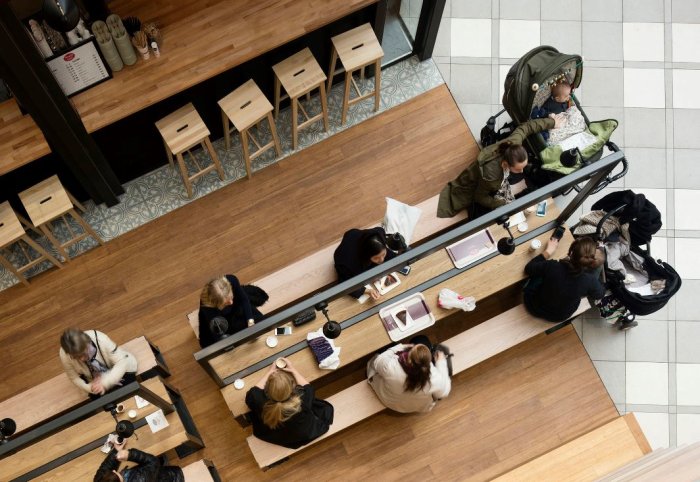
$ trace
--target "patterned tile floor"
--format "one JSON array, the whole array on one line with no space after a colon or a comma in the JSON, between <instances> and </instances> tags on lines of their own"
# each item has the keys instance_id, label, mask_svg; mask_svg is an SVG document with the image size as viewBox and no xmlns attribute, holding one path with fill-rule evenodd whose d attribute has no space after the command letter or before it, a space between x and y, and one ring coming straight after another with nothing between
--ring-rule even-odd
<instances>
[{"instance_id":1,"label":"patterned tile floor","mask_svg":"<svg viewBox=\"0 0 700 482\"><path fill-rule=\"evenodd\" d=\"M225 178L222 182L213 171L193 182L193 199L188 198L178 171L166 165L124 185L125 193L121 195L119 204L109 208L104 205L96 205L90 201L85 204L84 218L95 230L103 240L108 241L245 176L245 168L239 136L233 134L231 149L226 150L222 138L213 143L224 168ZM413 57L382 70L380 113L412 98L444 82L433 60L421 62ZM372 99L350 107L346 124L340 125L343 84L337 84L332 88L328 98L329 116L329 132L324 132L322 123L318 122L299 133L299 151L377 114L373 110ZM273 150L254 160L252 166L254 172L277 162L292 154L290 109L284 109L276 123L283 151L279 158L275 158ZM98 245L91 237L69 248L68 255L73 257ZM0 266L0 289L6 289L19 281L9 272ZM320 111L319 96L312 96L311 104L305 107L310 115ZM269 127L265 123L256 135L259 141L266 142L270 137ZM23 260L22 250L15 245L9 254L17 265ZM63 224L56 222L55 227L58 239L67 239L69 233ZM50 263L44 262L26 273L31 276L52 267ZM370 78L358 83L364 91L373 89L374 79ZM205 165L211 161L200 151L195 153L200 164ZM44 247L57 254L45 238L40 238L32 234ZM76 231L81 230L72 224Z\"/></svg>"}]
</instances>

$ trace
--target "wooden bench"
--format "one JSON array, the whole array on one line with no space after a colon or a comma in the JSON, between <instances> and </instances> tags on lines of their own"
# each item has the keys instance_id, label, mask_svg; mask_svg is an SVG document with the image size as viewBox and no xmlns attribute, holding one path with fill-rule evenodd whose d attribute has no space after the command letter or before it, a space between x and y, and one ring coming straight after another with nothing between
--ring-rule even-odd
<instances>
[{"instance_id":1,"label":"wooden bench","mask_svg":"<svg viewBox=\"0 0 700 482\"><path fill-rule=\"evenodd\" d=\"M552 328L558 325L534 317L528 313L523 304L513 308L453 337L441 342L448 347L454 355L452 359L453 375L457 374ZM326 399L335 407L334 422L327 433L299 449L291 449L263 441L252 435L247 438L248 444L259 467L267 468L285 459L294 453L382 411L386 408L380 401L367 381L364 380ZM573 317L577 316L591 307L584 298Z\"/></svg>"},{"instance_id":2,"label":"wooden bench","mask_svg":"<svg viewBox=\"0 0 700 482\"><path fill-rule=\"evenodd\" d=\"M61 415L69 410L89 401L87 394L75 386L64 372L53 378L16 395L0 403L0 414L4 417L13 418L17 426L17 434L25 431L38 424L45 422ZM142 380L158 375L165 377L170 375L168 368L158 348L149 341L144 335L121 345L126 350L134 355L138 362L138 369L137 373ZM56 363L60 364L58 357L56 352Z\"/></svg>"},{"instance_id":3,"label":"wooden bench","mask_svg":"<svg viewBox=\"0 0 700 482\"><path fill-rule=\"evenodd\" d=\"M254 386L270 364L282 353L293 362L296 368L312 383L328 374L328 371L320 369L311 351L305 345L306 333L320 329L325 320L318 316L315 320L295 330L292 335L280 337L277 347L270 349L265 344L265 336L261 336L220 355L210 361L211 367L220 375L244 379L245 388ZM443 288L449 288L465 296L473 296L478 302L501 291L512 287L525 279L524 268L534 255L529 249L529 243L522 243L516 247L515 252L509 256L498 255L470 269L463 270L441 283L421 290L437 323L454 312L438 307L438 293ZM329 316L340 322L356 317L363 317L359 322L345 328L335 344L343 349L340 358L342 367L390 344L391 340L375 312L371 301L362 306L353 298L345 296L332 300L329 304ZM381 299L381 303L401 300L406 291L417 287L455 268L445 249L435 252L413 263L411 274L402 279L402 283ZM238 390L231 384L221 388L222 395L235 418L241 419L249 410L244 400L246 389ZM546 217L528 216L528 223L531 231L559 216L556 207L551 204ZM500 226L490 226L490 230L495 240L505 236L505 230ZM551 233L543 233L538 238L544 246ZM567 232L562 241L563 247L572 241L571 235Z\"/></svg>"},{"instance_id":4,"label":"wooden bench","mask_svg":"<svg viewBox=\"0 0 700 482\"><path fill-rule=\"evenodd\" d=\"M270 300L263 306L264 312L269 313L330 285L337 282L337 275L334 267L333 254L341 239L314 253L252 283L262 288L270 295ZM422 212L413 234L412 244L417 245L431 237L466 220L468 216L464 210L453 218L438 218L436 214L439 194L416 205ZM198 335L198 309L187 315L188 320L197 337ZM379 222L366 227L369 228L378 226Z\"/></svg>"},{"instance_id":5,"label":"wooden bench","mask_svg":"<svg viewBox=\"0 0 700 482\"><path fill-rule=\"evenodd\" d=\"M205 459L201 459L182 468L184 474L185 482L220 482L221 479L215 467L211 461Z\"/></svg>"},{"instance_id":6,"label":"wooden bench","mask_svg":"<svg viewBox=\"0 0 700 482\"><path fill-rule=\"evenodd\" d=\"M501 482L530 480L545 481L576 480L596 480L621 467L650 453L651 449L639 426L633 413L629 413L589 432L551 451L546 453L515 469L493 480Z\"/></svg>"}]
</instances>

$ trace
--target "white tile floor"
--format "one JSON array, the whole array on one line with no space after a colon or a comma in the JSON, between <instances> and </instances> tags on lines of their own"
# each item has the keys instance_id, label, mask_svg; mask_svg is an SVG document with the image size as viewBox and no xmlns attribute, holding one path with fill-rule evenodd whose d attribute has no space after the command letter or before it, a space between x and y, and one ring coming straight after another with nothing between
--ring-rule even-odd
<instances>
[{"instance_id":1,"label":"white tile floor","mask_svg":"<svg viewBox=\"0 0 700 482\"><path fill-rule=\"evenodd\" d=\"M534 45L551 45L566 53L581 53L585 59L583 82L578 94L590 119L616 118L621 124L612 138L625 152L631 168L624 180L607 190L625 188L646 194L662 212L664 227L652 242L652 254L673 264L684 279L682 289L663 310L640 319L640 326L624 334L591 316L574 324L615 403L622 412L634 411L653 448L700 440L700 312L697 295L700 291L700 168L700 65L700 1L688 0L451 0L441 25L450 35L439 35L434 57L476 138L489 115L499 111L504 77L514 60Z\"/></svg>"}]
</instances>

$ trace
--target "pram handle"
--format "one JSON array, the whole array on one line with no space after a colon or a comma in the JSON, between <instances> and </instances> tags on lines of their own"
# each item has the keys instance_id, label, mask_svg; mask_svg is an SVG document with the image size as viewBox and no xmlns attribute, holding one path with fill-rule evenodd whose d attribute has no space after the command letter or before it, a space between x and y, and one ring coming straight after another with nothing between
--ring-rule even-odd
<instances>
[{"instance_id":1,"label":"pram handle","mask_svg":"<svg viewBox=\"0 0 700 482\"><path fill-rule=\"evenodd\" d=\"M623 156L621 160L622 166L622 170L617 174L611 176L609 175L596 186L590 193L593 194L599 192L610 184L624 177L628 171L628 162L624 156ZM612 141L608 141L605 145L611 151L615 153L620 151L619 147ZM580 186L574 186L573 188L576 192L580 192Z\"/></svg>"},{"instance_id":2,"label":"pram handle","mask_svg":"<svg viewBox=\"0 0 700 482\"><path fill-rule=\"evenodd\" d=\"M615 215L624 209L628 204L622 204L622 205L606 213L596 226L596 239L601 242L604 241L602 234L602 228L604 224L610 217Z\"/></svg>"}]
</instances>

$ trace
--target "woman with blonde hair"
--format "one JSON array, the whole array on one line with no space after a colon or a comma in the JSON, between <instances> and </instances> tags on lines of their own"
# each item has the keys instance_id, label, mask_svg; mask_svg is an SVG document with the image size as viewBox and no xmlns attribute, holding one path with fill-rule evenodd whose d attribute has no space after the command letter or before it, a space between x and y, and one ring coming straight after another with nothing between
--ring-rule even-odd
<instances>
[{"instance_id":1,"label":"woman with blonde hair","mask_svg":"<svg viewBox=\"0 0 700 482\"><path fill-rule=\"evenodd\" d=\"M560 260L549 260L557 249L559 240L551 237L544 251L529 262L525 268L526 274L530 277L524 289L524 305L532 315L554 322L566 321L578 308L581 298L586 296L595 300L603 297L605 290L598 278L597 269L604 263L604 254L598 247L596 241L589 237L583 237L574 241L569 248L568 257Z\"/></svg>"},{"instance_id":2,"label":"woman with blonde hair","mask_svg":"<svg viewBox=\"0 0 700 482\"><path fill-rule=\"evenodd\" d=\"M246 403L251 410L253 433L256 437L267 442L295 449L308 443L327 432L333 422L334 410L332 405L326 401L315 398L315 391L305 378L294 367L291 361L284 357L277 360L286 367L279 369L275 362L263 377L246 395Z\"/></svg>"},{"instance_id":3,"label":"woman with blonde hair","mask_svg":"<svg viewBox=\"0 0 700 482\"><path fill-rule=\"evenodd\" d=\"M428 338L424 336L417 336L412 339L410 344L398 344L375 356L369 361L367 369L368 380L378 397L387 408L401 413L426 412L431 411L437 401L447 396L451 389L450 371L446 355L447 349L441 345L435 346L435 354Z\"/></svg>"},{"instance_id":4,"label":"woman with blonde hair","mask_svg":"<svg viewBox=\"0 0 700 482\"><path fill-rule=\"evenodd\" d=\"M263 318L263 314L256 308L267 301L267 295L262 289L252 286L242 286L235 275L226 275L210 280L203 288L200 295L199 322L199 338L200 346L204 348L227 336L242 330L252 325Z\"/></svg>"}]
</instances>

